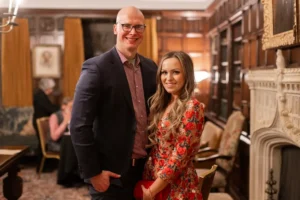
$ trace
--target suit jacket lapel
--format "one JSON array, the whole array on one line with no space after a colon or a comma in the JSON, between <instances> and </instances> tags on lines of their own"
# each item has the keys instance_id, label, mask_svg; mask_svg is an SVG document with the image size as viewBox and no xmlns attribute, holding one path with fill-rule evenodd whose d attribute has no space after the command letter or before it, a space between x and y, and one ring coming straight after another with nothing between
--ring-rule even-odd
<instances>
[{"instance_id":1,"label":"suit jacket lapel","mask_svg":"<svg viewBox=\"0 0 300 200\"><path fill-rule=\"evenodd\" d=\"M125 99L128 104L132 110L133 111L134 111L131 94L129 86L126 75L123 64L122 63L117 51L116 48L113 48L111 51L113 55L113 57L112 61L115 66L117 70L116 71L116 75L118 78L118 85L120 85L120 92L123 92Z\"/></svg>"},{"instance_id":2,"label":"suit jacket lapel","mask_svg":"<svg viewBox=\"0 0 300 200\"><path fill-rule=\"evenodd\" d=\"M149 97L150 99L149 92L149 87L147 87L150 81L149 76L147 76L147 67L143 61L143 57L140 56L140 64L142 77L143 85L144 95L146 107L147 114L149 113L148 102ZM143 65L144 63L144 67Z\"/></svg>"}]
</instances>

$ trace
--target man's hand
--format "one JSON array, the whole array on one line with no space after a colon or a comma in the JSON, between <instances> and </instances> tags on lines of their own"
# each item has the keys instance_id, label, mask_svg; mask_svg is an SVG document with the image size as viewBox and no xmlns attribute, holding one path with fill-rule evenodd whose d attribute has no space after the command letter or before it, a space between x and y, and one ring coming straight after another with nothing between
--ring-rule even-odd
<instances>
[{"instance_id":1,"label":"man's hand","mask_svg":"<svg viewBox=\"0 0 300 200\"><path fill-rule=\"evenodd\" d=\"M102 173L99 174L91 178L90 180L92 184L96 191L101 192L105 192L108 188L110 185L110 177L116 178L120 178L121 176L118 174L108 171L103 170Z\"/></svg>"}]
</instances>

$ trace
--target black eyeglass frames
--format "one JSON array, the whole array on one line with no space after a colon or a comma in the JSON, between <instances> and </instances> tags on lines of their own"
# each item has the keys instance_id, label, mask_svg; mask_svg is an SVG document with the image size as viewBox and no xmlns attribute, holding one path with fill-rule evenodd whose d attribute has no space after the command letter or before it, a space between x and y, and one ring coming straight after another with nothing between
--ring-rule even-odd
<instances>
[{"instance_id":1,"label":"black eyeglass frames","mask_svg":"<svg viewBox=\"0 0 300 200\"><path fill-rule=\"evenodd\" d=\"M136 32L141 33L143 33L146 27L147 26L143 24L142 26L142 24L138 25L134 25L134 26L130 24L121 24L120 22L120 26L121 25L124 32L131 32L132 28L134 28Z\"/></svg>"}]
</instances>

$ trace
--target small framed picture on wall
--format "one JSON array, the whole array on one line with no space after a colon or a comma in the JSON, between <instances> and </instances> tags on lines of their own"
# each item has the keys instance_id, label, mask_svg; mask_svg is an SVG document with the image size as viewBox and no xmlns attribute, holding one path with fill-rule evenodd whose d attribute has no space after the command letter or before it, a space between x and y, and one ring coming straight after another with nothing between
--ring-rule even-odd
<instances>
[{"instance_id":1,"label":"small framed picture on wall","mask_svg":"<svg viewBox=\"0 0 300 200\"><path fill-rule=\"evenodd\" d=\"M44 45L38 45L33 48L32 55L33 76L35 78L49 77L54 78L60 78L61 76L61 46L59 45L52 45L46 44Z\"/></svg>"}]
</instances>

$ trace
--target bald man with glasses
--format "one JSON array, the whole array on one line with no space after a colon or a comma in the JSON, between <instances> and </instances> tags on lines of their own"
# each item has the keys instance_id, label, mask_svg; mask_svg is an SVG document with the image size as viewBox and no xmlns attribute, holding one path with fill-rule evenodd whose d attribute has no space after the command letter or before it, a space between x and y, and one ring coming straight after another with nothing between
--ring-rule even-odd
<instances>
[{"instance_id":1,"label":"bald man with glasses","mask_svg":"<svg viewBox=\"0 0 300 200\"><path fill-rule=\"evenodd\" d=\"M76 87L70 126L71 136L78 160L80 173L85 180L90 186L90 194L93 200L133 200L133 188L137 181L141 179L145 161L147 154L145 147L147 143L147 117L149 113L149 106L147 102L149 97L153 95L156 89L156 76L157 66L153 61L137 53L137 50L143 39L144 31L146 27L144 23L144 17L141 11L134 7L127 7L121 9L118 13L114 28L114 33L117 38L115 47L101 55L90 59L84 62L81 74Z\"/></svg>"}]
</instances>

